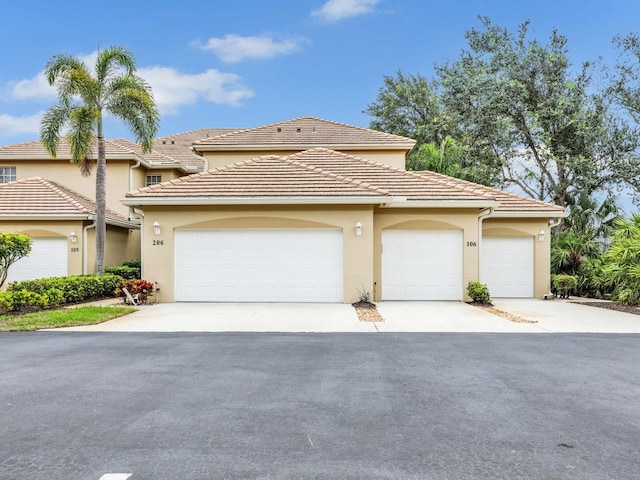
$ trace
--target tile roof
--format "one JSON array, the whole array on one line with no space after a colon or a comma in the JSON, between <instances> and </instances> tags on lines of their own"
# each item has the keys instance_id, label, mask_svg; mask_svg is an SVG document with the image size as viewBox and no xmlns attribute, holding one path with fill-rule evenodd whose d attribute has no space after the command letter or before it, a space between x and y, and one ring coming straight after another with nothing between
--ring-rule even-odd
<instances>
[{"instance_id":1,"label":"tile roof","mask_svg":"<svg viewBox=\"0 0 640 480\"><path fill-rule=\"evenodd\" d=\"M437 173L429 171L416 171L414 173L433 180L443 179L447 179L461 185L467 185L495 198L501 205L494 210L501 213L515 212L519 213L526 212L547 212L560 213L564 212L564 208L554 204L546 203L542 201L522 196L490 187L450 177Z\"/></svg>"},{"instance_id":2,"label":"tile roof","mask_svg":"<svg viewBox=\"0 0 640 480\"><path fill-rule=\"evenodd\" d=\"M418 175L324 148L316 148L288 156L265 156L202 173L142 188L129 193L127 197L244 197L372 197L382 197L381 201L397 196L405 197L410 200L434 200L493 201L493 197L469 187L458 187L446 181L429 181Z\"/></svg>"},{"instance_id":3,"label":"tile roof","mask_svg":"<svg viewBox=\"0 0 640 480\"><path fill-rule=\"evenodd\" d=\"M387 192L362 182L353 180L329 171L300 163L291 157L265 156L202 173L196 174L141 188L136 191L128 193L126 197L292 197L372 197L389 196Z\"/></svg>"},{"instance_id":4,"label":"tile roof","mask_svg":"<svg viewBox=\"0 0 640 480\"><path fill-rule=\"evenodd\" d=\"M373 130L312 117L301 117L285 121L258 127L241 130L209 138L203 138L194 142L194 147L211 147L251 145L260 146L298 146L303 145L309 148L316 146L334 147L339 146L372 146L395 146L410 149L416 143L413 139Z\"/></svg>"},{"instance_id":5,"label":"tile roof","mask_svg":"<svg viewBox=\"0 0 640 480\"><path fill-rule=\"evenodd\" d=\"M55 182L38 177L33 177L12 182L0 184L0 219L4 216L17 216L24 215L33 216L54 217L58 216L95 215L96 211L95 202ZM126 218L111 210L107 209L106 214L107 223L128 226L138 228Z\"/></svg>"},{"instance_id":6,"label":"tile roof","mask_svg":"<svg viewBox=\"0 0 640 480\"><path fill-rule=\"evenodd\" d=\"M325 197L346 198L356 196L377 199L382 203L391 202L399 197L411 202L428 201L476 202L480 205L489 202L501 202L496 212L539 213L557 216L564 210L560 207L432 172L416 172L406 171L325 148L315 148L287 156L263 156L248 161L142 188L126 194L130 200L159 198L202 199L229 198L248 199L252 197L269 198L284 198Z\"/></svg>"},{"instance_id":7,"label":"tile roof","mask_svg":"<svg viewBox=\"0 0 640 480\"><path fill-rule=\"evenodd\" d=\"M204 128L202 129L194 130L158 138L154 140L154 150L168 156L184 165L191 166L202 169L204 164L202 157L195 154L191 148L192 144L196 141L229 133L236 131L238 129L222 128Z\"/></svg>"},{"instance_id":8,"label":"tile roof","mask_svg":"<svg viewBox=\"0 0 640 480\"><path fill-rule=\"evenodd\" d=\"M135 161L139 160L152 167L173 168L182 168L182 164L175 159L159 151L153 151L149 153L143 153L139 144L123 138L118 138L114 139L105 139L105 150L107 159L116 157L125 158L129 158ZM27 158L46 159L52 158L40 140L35 141L5 146L0 146L0 159L7 159L18 160ZM65 137L61 137L56 158L68 161L71 157L69 144ZM97 157L97 141L94 140L88 156L89 158L94 159Z\"/></svg>"},{"instance_id":9,"label":"tile roof","mask_svg":"<svg viewBox=\"0 0 640 480\"><path fill-rule=\"evenodd\" d=\"M350 155L323 148L314 148L287 157L296 160L307 165L325 169L333 173L382 188L393 196L400 197L405 197L409 200L420 201L440 200L471 201L493 201L494 197L483 192L474 185L459 185L454 179L447 177L427 181L423 176L407 171Z\"/></svg>"}]
</instances>

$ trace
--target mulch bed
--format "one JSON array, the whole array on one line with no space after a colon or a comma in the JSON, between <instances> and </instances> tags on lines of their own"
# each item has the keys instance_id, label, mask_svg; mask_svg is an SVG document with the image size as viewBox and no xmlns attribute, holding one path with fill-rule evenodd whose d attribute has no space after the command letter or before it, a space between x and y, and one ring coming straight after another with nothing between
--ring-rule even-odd
<instances>
[{"instance_id":1,"label":"mulch bed","mask_svg":"<svg viewBox=\"0 0 640 480\"><path fill-rule=\"evenodd\" d=\"M356 302L351 305L355 308L360 322L384 322L384 320L378 312L375 304L368 302Z\"/></svg>"},{"instance_id":2,"label":"mulch bed","mask_svg":"<svg viewBox=\"0 0 640 480\"><path fill-rule=\"evenodd\" d=\"M572 301L572 303L594 307L607 309L612 310L639 315L640 315L640 307L636 306L617 304L619 303L604 301Z\"/></svg>"},{"instance_id":3,"label":"mulch bed","mask_svg":"<svg viewBox=\"0 0 640 480\"><path fill-rule=\"evenodd\" d=\"M488 312L501 317L509 320L515 323L538 323L537 321L524 318L501 310L496 308L491 305L475 302L467 302L471 305L482 309Z\"/></svg>"}]
</instances>

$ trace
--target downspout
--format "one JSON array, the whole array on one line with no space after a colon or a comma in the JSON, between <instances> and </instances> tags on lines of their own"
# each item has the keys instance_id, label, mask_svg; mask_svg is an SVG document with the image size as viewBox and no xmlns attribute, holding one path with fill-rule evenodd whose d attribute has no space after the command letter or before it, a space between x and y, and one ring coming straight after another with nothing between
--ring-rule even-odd
<instances>
[{"instance_id":1,"label":"downspout","mask_svg":"<svg viewBox=\"0 0 640 480\"><path fill-rule=\"evenodd\" d=\"M133 169L136 169L140 167L141 165L141 160L138 160L136 164L130 167L129 172L129 187L128 191L132 191L133 189Z\"/></svg>"},{"instance_id":2,"label":"downspout","mask_svg":"<svg viewBox=\"0 0 640 480\"><path fill-rule=\"evenodd\" d=\"M482 264L481 265L482 251L482 247L483 229L482 231L483 220L490 217L494 213L495 207L488 207L481 211L478 217L478 281L480 281L480 277Z\"/></svg>"},{"instance_id":3,"label":"downspout","mask_svg":"<svg viewBox=\"0 0 640 480\"><path fill-rule=\"evenodd\" d=\"M83 247L82 254L82 263L83 261L82 270L82 274L84 275L88 274L88 229L96 227L96 220L94 216L88 216L87 219L89 220L93 220L93 222L87 226L83 227L82 243Z\"/></svg>"},{"instance_id":4,"label":"downspout","mask_svg":"<svg viewBox=\"0 0 640 480\"><path fill-rule=\"evenodd\" d=\"M557 219L553 219L549 220L548 224L549 242L551 242L551 229L561 224L562 220L562 218L555 218ZM544 294L543 295L543 299L546 300L555 296L551 291L551 287L548 293Z\"/></svg>"},{"instance_id":5,"label":"downspout","mask_svg":"<svg viewBox=\"0 0 640 480\"><path fill-rule=\"evenodd\" d=\"M193 146L189 147L193 154L202 158L203 162L203 172L207 172L209 169L209 165L208 158L205 156L198 153L197 152Z\"/></svg>"},{"instance_id":6,"label":"downspout","mask_svg":"<svg viewBox=\"0 0 640 480\"><path fill-rule=\"evenodd\" d=\"M130 207L130 214L137 216L140 220L140 234L141 236L140 241L141 249L140 253L142 258L143 251L144 239L144 212L137 212L136 209L138 207ZM144 264L141 257L141 277L144 278Z\"/></svg>"}]
</instances>

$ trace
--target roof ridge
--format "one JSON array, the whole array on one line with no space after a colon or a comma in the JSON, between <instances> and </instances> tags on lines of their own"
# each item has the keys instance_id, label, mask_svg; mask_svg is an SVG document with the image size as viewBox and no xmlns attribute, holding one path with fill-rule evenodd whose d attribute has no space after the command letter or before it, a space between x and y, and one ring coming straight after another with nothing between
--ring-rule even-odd
<instances>
[{"instance_id":1,"label":"roof ridge","mask_svg":"<svg viewBox=\"0 0 640 480\"><path fill-rule=\"evenodd\" d=\"M240 129L236 129L232 127L204 127L182 132L161 136L154 138L154 140L159 140L181 136L198 132L198 131L205 130L217 129L228 130L230 129L235 131ZM230 131L226 133L231 133ZM211 138L213 137L208 137Z\"/></svg>"},{"instance_id":2,"label":"roof ridge","mask_svg":"<svg viewBox=\"0 0 640 480\"><path fill-rule=\"evenodd\" d=\"M88 198L61 185L56 182L46 179L40 177L41 183L46 185L61 196L63 198L69 201L81 210L85 211L89 210L86 204L84 204L77 199L76 196L95 204L95 202L93 202Z\"/></svg>"},{"instance_id":3,"label":"roof ridge","mask_svg":"<svg viewBox=\"0 0 640 480\"><path fill-rule=\"evenodd\" d=\"M390 196L392 196L390 192L380 187L372 185L367 182L357 180L347 176L338 174L325 169L307 164L302 161L294 160L292 158L305 152L298 152L298 153L283 157L279 157L279 159L292 164L297 165L329 177L337 179L344 183L356 185L360 187ZM333 150L325 149L330 152L340 153Z\"/></svg>"},{"instance_id":4,"label":"roof ridge","mask_svg":"<svg viewBox=\"0 0 640 480\"><path fill-rule=\"evenodd\" d=\"M217 138L215 139L226 138L239 134L262 129L265 129L279 125L290 124L297 121L306 120L313 120L341 127L356 129L380 136L387 137L392 137L396 139L407 139L415 142L415 140L401 136L368 128L335 121L313 116L302 116L294 118L249 128L240 129L213 137L209 137L197 140L193 142L195 144L200 143L208 139Z\"/></svg>"}]
</instances>

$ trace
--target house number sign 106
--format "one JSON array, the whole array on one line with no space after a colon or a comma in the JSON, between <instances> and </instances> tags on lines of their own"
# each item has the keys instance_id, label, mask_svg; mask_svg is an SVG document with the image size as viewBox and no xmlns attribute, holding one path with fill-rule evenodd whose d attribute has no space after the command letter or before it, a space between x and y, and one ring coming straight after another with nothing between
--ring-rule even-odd
<instances>
[{"instance_id":1,"label":"house number sign 106","mask_svg":"<svg viewBox=\"0 0 640 480\"><path fill-rule=\"evenodd\" d=\"M164 244L164 240L153 240L153 243L151 243L155 246L163 246Z\"/></svg>"},{"instance_id":2,"label":"house number sign 106","mask_svg":"<svg viewBox=\"0 0 640 480\"><path fill-rule=\"evenodd\" d=\"M475 241L467 241L466 244L467 247L475 247L477 246L477 242Z\"/></svg>"}]
</instances>

